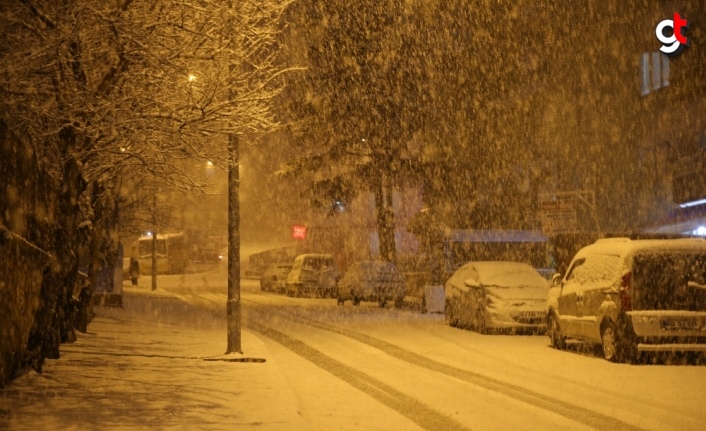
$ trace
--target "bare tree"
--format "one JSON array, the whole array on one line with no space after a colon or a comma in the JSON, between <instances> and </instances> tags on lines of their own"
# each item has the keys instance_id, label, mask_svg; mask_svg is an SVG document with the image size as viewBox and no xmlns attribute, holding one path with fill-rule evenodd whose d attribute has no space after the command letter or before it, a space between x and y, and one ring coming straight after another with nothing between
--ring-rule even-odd
<instances>
[{"instance_id":1,"label":"bare tree","mask_svg":"<svg viewBox=\"0 0 706 431\"><path fill-rule=\"evenodd\" d=\"M315 203L345 200L360 192L371 192L375 195L376 221L380 244L380 258L392 262L396 260L394 209L392 205L393 189L406 183L416 181L413 177L417 169L409 169L415 161L407 145L419 128L425 93L424 82L428 79L422 53L414 41L418 28L410 3L397 0L373 1L364 0L352 3L334 1L326 2L303 1L290 18L307 30L303 33L292 35L291 54L294 61L304 61L308 69L300 76L292 77L291 101L283 114L297 126L291 128L304 156L284 169L281 173L301 175L311 178L309 191Z\"/></svg>"}]
</instances>

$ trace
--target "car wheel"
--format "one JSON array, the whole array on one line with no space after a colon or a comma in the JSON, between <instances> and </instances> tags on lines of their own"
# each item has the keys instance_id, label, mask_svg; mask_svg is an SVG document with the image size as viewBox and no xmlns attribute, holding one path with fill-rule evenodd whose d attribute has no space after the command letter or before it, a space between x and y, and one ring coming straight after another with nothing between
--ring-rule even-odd
<instances>
[{"instance_id":1,"label":"car wheel","mask_svg":"<svg viewBox=\"0 0 706 431\"><path fill-rule=\"evenodd\" d=\"M453 311L453 307L449 301L447 301L445 305L445 320L447 325L451 327L455 327L458 326L458 322L454 315Z\"/></svg>"},{"instance_id":2,"label":"car wheel","mask_svg":"<svg viewBox=\"0 0 706 431\"><path fill-rule=\"evenodd\" d=\"M612 362L619 362L619 357L617 345L617 333L615 324L612 322L607 322L603 327L601 331L602 349L603 354L604 358Z\"/></svg>"},{"instance_id":3,"label":"car wheel","mask_svg":"<svg viewBox=\"0 0 706 431\"><path fill-rule=\"evenodd\" d=\"M558 320L556 316L553 314L548 317L547 330L551 344L555 349L563 350L566 346L564 337L561 336L560 331Z\"/></svg>"}]
</instances>

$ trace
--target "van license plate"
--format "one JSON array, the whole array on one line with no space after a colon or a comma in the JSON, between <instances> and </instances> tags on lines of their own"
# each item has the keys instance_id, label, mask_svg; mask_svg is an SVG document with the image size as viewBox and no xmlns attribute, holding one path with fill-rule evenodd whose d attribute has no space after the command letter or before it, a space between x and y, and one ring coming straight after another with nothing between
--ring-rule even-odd
<instances>
[{"instance_id":1,"label":"van license plate","mask_svg":"<svg viewBox=\"0 0 706 431\"><path fill-rule=\"evenodd\" d=\"M661 328L664 330L698 330L699 328L698 321L694 319L666 319L661 321Z\"/></svg>"}]
</instances>

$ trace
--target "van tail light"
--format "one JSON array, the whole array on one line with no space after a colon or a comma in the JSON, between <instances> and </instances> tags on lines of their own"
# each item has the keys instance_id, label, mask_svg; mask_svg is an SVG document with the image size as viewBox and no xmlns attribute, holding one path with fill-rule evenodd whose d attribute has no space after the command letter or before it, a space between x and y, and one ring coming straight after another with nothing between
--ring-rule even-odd
<instances>
[{"instance_id":1,"label":"van tail light","mask_svg":"<svg viewBox=\"0 0 706 431\"><path fill-rule=\"evenodd\" d=\"M627 273L621 278L620 292L620 296L621 304L623 311L632 311L631 292L631 273Z\"/></svg>"}]
</instances>

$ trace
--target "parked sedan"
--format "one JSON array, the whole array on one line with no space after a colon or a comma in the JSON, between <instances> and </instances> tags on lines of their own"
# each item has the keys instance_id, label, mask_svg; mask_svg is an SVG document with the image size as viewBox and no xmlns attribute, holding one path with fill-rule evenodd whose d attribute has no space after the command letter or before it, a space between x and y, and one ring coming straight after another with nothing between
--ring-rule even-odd
<instances>
[{"instance_id":1,"label":"parked sedan","mask_svg":"<svg viewBox=\"0 0 706 431\"><path fill-rule=\"evenodd\" d=\"M354 305L359 305L360 301L367 301L378 302L382 308L389 301L393 301L396 306L401 306L405 296L405 280L394 264L382 261L361 261L351 265L338 283L338 304L342 305L345 301L350 299Z\"/></svg>"},{"instance_id":2,"label":"parked sedan","mask_svg":"<svg viewBox=\"0 0 706 431\"><path fill-rule=\"evenodd\" d=\"M469 327L481 333L500 332L525 332L540 333L546 330L545 317L546 301L550 283L531 266L523 263L497 261L499 262L469 262L457 270L445 284L445 311L446 323L451 326Z\"/></svg>"},{"instance_id":3,"label":"parked sedan","mask_svg":"<svg viewBox=\"0 0 706 431\"><path fill-rule=\"evenodd\" d=\"M262 275L260 281L261 290L266 291L273 291L279 293L285 293L286 280L289 273L292 269L292 263L285 263L273 263L267 266Z\"/></svg>"}]
</instances>

